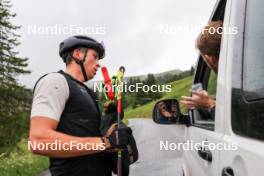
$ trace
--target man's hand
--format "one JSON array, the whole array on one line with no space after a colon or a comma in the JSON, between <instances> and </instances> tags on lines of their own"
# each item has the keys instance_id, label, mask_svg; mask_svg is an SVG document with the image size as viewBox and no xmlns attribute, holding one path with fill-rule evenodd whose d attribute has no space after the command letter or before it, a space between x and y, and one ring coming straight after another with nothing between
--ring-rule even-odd
<instances>
[{"instance_id":1,"label":"man's hand","mask_svg":"<svg viewBox=\"0 0 264 176\"><path fill-rule=\"evenodd\" d=\"M106 102L104 105L104 113L106 114L110 114L114 115L114 118L117 122L117 106L115 102ZM123 120L124 116L123 107L121 110L121 120Z\"/></svg>"},{"instance_id":2,"label":"man's hand","mask_svg":"<svg viewBox=\"0 0 264 176\"><path fill-rule=\"evenodd\" d=\"M110 102L105 102L103 108L104 106L105 112L106 114L113 113L117 113L117 110L116 103Z\"/></svg>"},{"instance_id":3,"label":"man's hand","mask_svg":"<svg viewBox=\"0 0 264 176\"><path fill-rule=\"evenodd\" d=\"M107 131L104 137L103 138L103 139L105 143L106 149L108 149L112 147L110 142L108 138L113 132L116 128L117 130L117 123L112 124L111 126Z\"/></svg>"},{"instance_id":4,"label":"man's hand","mask_svg":"<svg viewBox=\"0 0 264 176\"><path fill-rule=\"evenodd\" d=\"M109 128L106 134L103 138L105 140L106 148L108 148L108 149L112 147L116 148L120 148L121 149L126 147L129 143L129 141L131 136L131 132L127 129L129 128L117 128L117 124L115 123Z\"/></svg>"},{"instance_id":5,"label":"man's hand","mask_svg":"<svg viewBox=\"0 0 264 176\"><path fill-rule=\"evenodd\" d=\"M214 100L209 96L207 91L203 90L201 91L192 91L192 97L183 96L181 97L182 99L180 102L188 109L192 109L203 108L212 109L215 105L215 100Z\"/></svg>"},{"instance_id":6,"label":"man's hand","mask_svg":"<svg viewBox=\"0 0 264 176\"><path fill-rule=\"evenodd\" d=\"M162 115L167 118L170 119L173 117L173 114L165 110L163 112L162 110Z\"/></svg>"}]
</instances>

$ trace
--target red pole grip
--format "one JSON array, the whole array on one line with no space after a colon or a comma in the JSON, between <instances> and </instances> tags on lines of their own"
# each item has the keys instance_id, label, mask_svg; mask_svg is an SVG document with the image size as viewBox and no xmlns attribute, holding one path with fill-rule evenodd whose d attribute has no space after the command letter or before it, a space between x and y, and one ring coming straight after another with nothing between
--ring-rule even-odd
<instances>
[{"instance_id":1,"label":"red pole grip","mask_svg":"<svg viewBox=\"0 0 264 176\"><path fill-rule=\"evenodd\" d=\"M114 99L114 93L112 85L110 76L109 75L108 71L106 67L102 67L101 69L104 79L105 88L106 88L105 90L109 99L112 100Z\"/></svg>"}]
</instances>

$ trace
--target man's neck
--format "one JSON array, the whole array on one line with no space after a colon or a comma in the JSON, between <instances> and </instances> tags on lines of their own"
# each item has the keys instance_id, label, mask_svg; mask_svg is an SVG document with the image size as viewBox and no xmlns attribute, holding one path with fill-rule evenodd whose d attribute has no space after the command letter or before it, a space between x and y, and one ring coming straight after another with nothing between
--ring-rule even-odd
<instances>
[{"instance_id":1,"label":"man's neck","mask_svg":"<svg viewBox=\"0 0 264 176\"><path fill-rule=\"evenodd\" d=\"M83 76L79 68L74 68L70 66L67 66L65 72L70 75L75 79L81 82L84 82Z\"/></svg>"}]
</instances>

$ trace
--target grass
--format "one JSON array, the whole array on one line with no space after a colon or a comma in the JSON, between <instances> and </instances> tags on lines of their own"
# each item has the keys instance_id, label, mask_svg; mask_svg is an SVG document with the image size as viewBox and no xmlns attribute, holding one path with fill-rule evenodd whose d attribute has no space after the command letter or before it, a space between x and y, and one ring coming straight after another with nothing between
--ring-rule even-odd
<instances>
[{"instance_id":1,"label":"grass","mask_svg":"<svg viewBox=\"0 0 264 176\"><path fill-rule=\"evenodd\" d=\"M189 89L190 89L193 77L191 76L187 77L187 78L169 83L171 85L172 91L164 94L164 96L160 99L149 103L133 109L132 107L128 107L125 111L125 120L131 118L148 118L152 116L152 111L154 106L156 102L162 99L175 99L180 100L180 97L183 95L190 95Z\"/></svg>"},{"instance_id":2,"label":"grass","mask_svg":"<svg viewBox=\"0 0 264 176\"><path fill-rule=\"evenodd\" d=\"M26 140L22 140L17 146L17 148L13 151L12 151L8 157L4 157L4 156L0 157L0 175L3 176L35 176L41 172L42 171L48 169L49 163L48 158L46 157L34 155L29 152L27 146L27 142Z\"/></svg>"},{"instance_id":3,"label":"grass","mask_svg":"<svg viewBox=\"0 0 264 176\"><path fill-rule=\"evenodd\" d=\"M210 78L208 84L208 91L209 95L211 95L213 97L217 96L216 95L216 90L217 80L217 76L215 72L211 71L210 75L211 73Z\"/></svg>"}]
</instances>

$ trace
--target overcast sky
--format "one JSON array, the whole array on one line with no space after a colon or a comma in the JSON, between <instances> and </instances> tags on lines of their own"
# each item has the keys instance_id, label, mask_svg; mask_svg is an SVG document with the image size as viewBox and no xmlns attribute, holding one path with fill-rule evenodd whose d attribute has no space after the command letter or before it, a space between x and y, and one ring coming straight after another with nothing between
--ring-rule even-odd
<instances>
[{"instance_id":1,"label":"overcast sky","mask_svg":"<svg viewBox=\"0 0 264 176\"><path fill-rule=\"evenodd\" d=\"M151 73L157 73L174 69L179 69L184 70L189 69L196 62L197 54L194 44L195 39L198 34L200 29L206 24L214 7L216 0L153 0L151 1L133 0L128 1L120 0L105 1L101 0L56 0L12 0L13 7L12 11L18 14L13 21L17 25L23 26L18 32L21 36L20 40L22 44L16 49L20 52L20 56L29 58L29 69L33 72L29 75L19 77L20 82L30 88L32 88L36 80L43 74L60 70L65 68L63 63L58 54L58 46L61 41L69 36L82 33L104 42L106 49L106 57L101 61L101 65L107 66L109 70L110 74L114 74L120 65L126 66L126 75L130 76ZM94 79L101 79L101 74L99 71Z\"/></svg>"}]
</instances>

